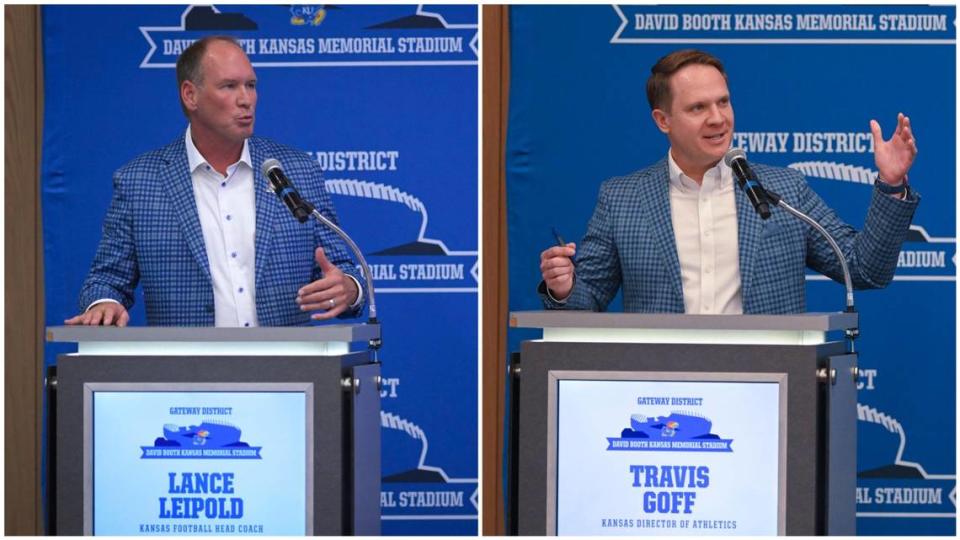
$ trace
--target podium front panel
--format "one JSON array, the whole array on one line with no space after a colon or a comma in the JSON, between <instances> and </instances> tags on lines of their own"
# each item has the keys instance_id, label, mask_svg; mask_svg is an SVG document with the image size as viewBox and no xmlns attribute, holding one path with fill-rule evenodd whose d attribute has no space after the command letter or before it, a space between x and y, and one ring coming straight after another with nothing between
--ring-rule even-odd
<instances>
[{"instance_id":1,"label":"podium front panel","mask_svg":"<svg viewBox=\"0 0 960 540\"><path fill-rule=\"evenodd\" d=\"M732 345L698 344L586 343L529 341L522 343L517 453L517 522L519 535L557 534L556 523L549 523L550 509L555 509L557 500L550 499L554 485L549 456L550 429L557 429L549 419L550 393L565 372L586 372L606 378L618 373L682 373L708 380L718 374L745 374L789 381L789 388L782 388L785 438L781 451L785 457L779 483L786 508L778 517L778 532L789 535L812 535L823 529L826 517L818 505L823 496L825 471L819 470L816 458L820 434L817 429L820 394L816 374L817 368L826 364L828 357L844 353L841 342L818 345ZM617 437L611 432L597 443L604 446L609 444L605 437ZM633 481L628 467L623 473L624 479ZM634 530L631 534L660 534L656 532ZM718 435L723 436L723 426L717 425ZM640 460L635 465L648 465ZM696 534L692 529L685 534Z\"/></svg>"},{"instance_id":2,"label":"podium front panel","mask_svg":"<svg viewBox=\"0 0 960 540\"><path fill-rule=\"evenodd\" d=\"M378 534L380 523L372 524L367 500L378 500L379 485L369 481L360 486L352 485L354 466L379 471L379 444L353 445L353 408L359 396L379 396L375 386L380 367L364 352L335 357L183 357L61 356L57 367L56 510L57 534L194 535L313 535ZM363 419L375 408L375 404L364 405ZM358 391L343 385L350 380ZM364 516L354 510L362 505Z\"/></svg>"},{"instance_id":3,"label":"podium front panel","mask_svg":"<svg viewBox=\"0 0 960 540\"><path fill-rule=\"evenodd\" d=\"M785 419L788 390L786 374L764 373L553 371L548 371L547 529L551 534L585 536L608 535L710 535L717 534L768 535L784 534L785 480Z\"/></svg>"}]
</instances>

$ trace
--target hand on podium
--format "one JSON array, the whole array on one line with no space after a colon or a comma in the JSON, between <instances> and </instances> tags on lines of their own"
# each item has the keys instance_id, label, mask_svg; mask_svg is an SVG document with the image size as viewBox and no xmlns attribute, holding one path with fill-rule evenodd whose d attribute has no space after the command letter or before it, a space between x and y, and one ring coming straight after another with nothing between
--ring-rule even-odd
<instances>
[{"instance_id":1,"label":"hand on podium","mask_svg":"<svg viewBox=\"0 0 960 540\"><path fill-rule=\"evenodd\" d=\"M570 295L574 282L574 265L572 259L576 252L576 243L568 243L563 246L554 246L542 252L540 258L540 266L542 277L550 293L556 300L563 301Z\"/></svg>"},{"instance_id":2,"label":"hand on podium","mask_svg":"<svg viewBox=\"0 0 960 540\"><path fill-rule=\"evenodd\" d=\"M94 305L87 309L84 313L63 321L68 325L88 325L97 326L102 325L107 326L114 325L120 327L125 327L128 323L130 318L128 313L124 306L114 301L107 301Z\"/></svg>"},{"instance_id":3,"label":"hand on podium","mask_svg":"<svg viewBox=\"0 0 960 540\"><path fill-rule=\"evenodd\" d=\"M325 320L333 318L343 312L355 303L359 295L357 283L327 259L323 249L318 247L315 252L315 259L322 272L323 277L306 285L299 290L296 302L303 311L320 311L311 315L312 320Z\"/></svg>"}]
</instances>

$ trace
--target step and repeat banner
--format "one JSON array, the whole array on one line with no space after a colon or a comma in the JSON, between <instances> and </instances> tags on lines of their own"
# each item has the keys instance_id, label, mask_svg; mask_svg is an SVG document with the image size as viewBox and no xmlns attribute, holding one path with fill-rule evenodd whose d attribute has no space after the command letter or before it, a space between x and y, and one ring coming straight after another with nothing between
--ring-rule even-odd
<instances>
[{"instance_id":1,"label":"step and repeat banner","mask_svg":"<svg viewBox=\"0 0 960 540\"><path fill-rule=\"evenodd\" d=\"M478 30L476 6L217 5L213 6L46 6L42 9L45 101L42 183L46 324L57 325L77 313L77 295L95 252L112 189L112 172L134 157L183 137L187 123L180 109L174 65L179 54L196 39L213 33L237 37L259 76L256 134L303 150L320 164L342 225L362 248L374 274L384 337L382 407L382 505L384 534L477 534L477 219L477 136ZM139 290L131 324L144 324L143 300ZM49 366L66 347L48 345L46 360Z\"/></svg>"},{"instance_id":2,"label":"step and repeat banner","mask_svg":"<svg viewBox=\"0 0 960 540\"><path fill-rule=\"evenodd\" d=\"M859 228L863 222L876 173L869 121L876 118L889 139L900 111L910 117L920 152L910 173L910 183L923 197L899 259L894 282L886 290L857 292L862 334L857 343L864 376L858 387L858 534L955 534L956 320L956 166L955 7L951 6L514 6L510 8L511 82L507 158L510 310L543 309L536 294L540 252L555 243L553 227L568 241L581 241L603 180L642 169L665 157L669 144L652 121L644 87L652 65L661 57L677 49L700 48L721 58L727 71L736 118L734 142L755 162L801 170L814 190L847 222ZM808 311L839 311L844 307L843 287L811 273L808 277ZM511 329L510 351L534 334ZM619 298L609 309L621 310Z\"/></svg>"}]
</instances>

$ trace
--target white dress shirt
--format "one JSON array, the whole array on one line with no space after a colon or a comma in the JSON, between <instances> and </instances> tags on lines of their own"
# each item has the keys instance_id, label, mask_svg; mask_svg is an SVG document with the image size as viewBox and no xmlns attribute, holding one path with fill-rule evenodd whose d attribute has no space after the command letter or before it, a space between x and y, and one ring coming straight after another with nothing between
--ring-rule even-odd
<instances>
[{"instance_id":1,"label":"white dress shirt","mask_svg":"<svg viewBox=\"0 0 960 540\"><path fill-rule=\"evenodd\" d=\"M684 174L674 160L668 152L671 214L681 275L685 314L743 314L739 260L738 226L732 170L722 160L714 167L706 172L701 185Z\"/></svg>"},{"instance_id":2,"label":"white dress shirt","mask_svg":"<svg viewBox=\"0 0 960 540\"><path fill-rule=\"evenodd\" d=\"M192 140L189 125L185 137L188 163L213 286L215 315L215 327L257 327L255 292L255 232L256 218L253 169L247 140L245 141L239 161L227 167L225 176L216 171L199 152Z\"/></svg>"}]
</instances>

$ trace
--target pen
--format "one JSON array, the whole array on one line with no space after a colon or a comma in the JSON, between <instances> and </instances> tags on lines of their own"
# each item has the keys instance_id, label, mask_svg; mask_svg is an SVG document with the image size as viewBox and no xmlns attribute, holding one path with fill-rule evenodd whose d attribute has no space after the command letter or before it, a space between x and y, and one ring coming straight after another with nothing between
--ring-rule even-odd
<instances>
[{"instance_id":1,"label":"pen","mask_svg":"<svg viewBox=\"0 0 960 540\"><path fill-rule=\"evenodd\" d=\"M556 240L558 246L562 247L566 246L566 243L555 227L552 227L552 232Z\"/></svg>"}]
</instances>

